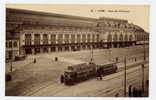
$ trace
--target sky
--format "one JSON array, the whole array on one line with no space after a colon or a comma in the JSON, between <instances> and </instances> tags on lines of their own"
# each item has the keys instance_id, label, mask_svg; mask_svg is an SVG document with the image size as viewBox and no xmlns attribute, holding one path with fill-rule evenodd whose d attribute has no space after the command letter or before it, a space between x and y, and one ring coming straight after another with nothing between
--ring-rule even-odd
<instances>
[{"instance_id":1,"label":"sky","mask_svg":"<svg viewBox=\"0 0 156 100\"><path fill-rule=\"evenodd\" d=\"M62 14L78 16L88 17L93 18L106 17L122 19L128 20L129 23L132 23L137 25L141 27L146 31L149 32L149 8L151 8L147 5L115 5L93 4L6 4L6 7L9 8L25 9L28 10L39 11L53 13Z\"/></svg>"}]
</instances>

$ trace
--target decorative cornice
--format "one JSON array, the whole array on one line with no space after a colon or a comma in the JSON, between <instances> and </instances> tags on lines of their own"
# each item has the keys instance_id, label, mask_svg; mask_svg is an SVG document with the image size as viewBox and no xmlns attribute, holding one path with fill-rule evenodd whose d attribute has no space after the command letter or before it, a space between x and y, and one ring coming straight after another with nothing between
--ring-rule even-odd
<instances>
[{"instance_id":1,"label":"decorative cornice","mask_svg":"<svg viewBox=\"0 0 156 100\"><path fill-rule=\"evenodd\" d=\"M75 19L83 20L88 21L95 21L98 20L94 18L84 17L79 16L67 15L62 14L50 13L37 11L27 10L21 9L7 8L6 7L6 12L11 13L17 13L30 14L34 15L47 16L59 18Z\"/></svg>"}]
</instances>

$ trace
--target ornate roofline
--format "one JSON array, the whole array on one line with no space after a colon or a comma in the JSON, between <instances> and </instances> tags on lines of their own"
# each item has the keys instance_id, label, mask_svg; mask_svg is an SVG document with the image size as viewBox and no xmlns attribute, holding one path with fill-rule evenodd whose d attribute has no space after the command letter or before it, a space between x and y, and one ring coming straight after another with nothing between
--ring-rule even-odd
<instances>
[{"instance_id":1,"label":"ornate roofline","mask_svg":"<svg viewBox=\"0 0 156 100\"><path fill-rule=\"evenodd\" d=\"M76 16L70 15L60 14L52 13L37 11L28 10L22 9L18 9L10 8L6 8L6 12L15 13L31 14L35 15L48 16L60 18L76 19L88 21L95 21L99 19L86 17Z\"/></svg>"},{"instance_id":2,"label":"ornate roofline","mask_svg":"<svg viewBox=\"0 0 156 100\"><path fill-rule=\"evenodd\" d=\"M22 9L8 8L6 8L6 10L7 12L16 13L30 14L37 15L48 16L60 18L76 19L88 21L96 21L100 19L103 20L111 20L116 21L129 22L126 20L113 18L105 17L100 17L99 19L97 18L84 17L80 16L67 15L63 14L59 14L47 12L37 11L28 10Z\"/></svg>"}]
</instances>

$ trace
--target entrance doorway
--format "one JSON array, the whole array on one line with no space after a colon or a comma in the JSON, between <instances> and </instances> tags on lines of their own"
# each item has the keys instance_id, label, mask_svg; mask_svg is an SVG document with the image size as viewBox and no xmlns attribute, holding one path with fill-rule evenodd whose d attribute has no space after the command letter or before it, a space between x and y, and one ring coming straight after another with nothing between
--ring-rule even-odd
<instances>
[{"instance_id":1,"label":"entrance doorway","mask_svg":"<svg viewBox=\"0 0 156 100\"><path fill-rule=\"evenodd\" d=\"M32 54L32 52L31 48L25 48L25 53L28 54Z\"/></svg>"},{"instance_id":2,"label":"entrance doorway","mask_svg":"<svg viewBox=\"0 0 156 100\"><path fill-rule=\"evenodd\" d=\"M35 54L40 53L40 48L35 48Z\"/></svg>"}]
</instances>

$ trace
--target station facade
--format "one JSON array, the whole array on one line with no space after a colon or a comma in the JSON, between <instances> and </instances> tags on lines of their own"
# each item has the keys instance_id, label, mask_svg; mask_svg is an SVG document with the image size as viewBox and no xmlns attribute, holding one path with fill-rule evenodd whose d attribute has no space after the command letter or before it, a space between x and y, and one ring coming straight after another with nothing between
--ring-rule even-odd
<instances>
[{"instance_id":1,"label":"station facade","mask_svg":"<svg viewBox=\"0 0 156 100\"><path fill-rule=\"evenodd\" d=\"M149 34L146 32L140 27L136 25L130 23L126 20L102 17L98 19L94 18L83 17L67 15L58 14L41 12L25 10L7 8L6 11L6 45L8 45L8 42L12 40L12 42L16 40L17 43L16 47L19 53L15 53L14 56L22 54L33 54L49 52L66 51L75 51L85 49L89 49L94 48L92 49L101 48L109 48L116 47L114 48L129 46L136 45L136 42L141 41L148 41ZM8 50L16 51L12 49L11 48L10 50L11 46L6 46L6 56L8 56L10 51Z\"/></svg>"}]
</instances>

